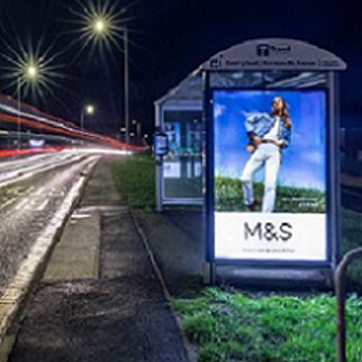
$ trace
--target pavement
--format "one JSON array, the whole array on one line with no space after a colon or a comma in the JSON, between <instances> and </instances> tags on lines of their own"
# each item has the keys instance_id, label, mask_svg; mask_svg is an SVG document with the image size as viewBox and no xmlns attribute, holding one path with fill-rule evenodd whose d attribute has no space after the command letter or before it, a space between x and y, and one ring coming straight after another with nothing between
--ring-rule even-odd
<instances>
[{"instance_id":1,"label":"pavement","mask_svg":"<svg viewBox=\"0 0 362 362\"><path fill-rule=\"evenodd\" d=\"M82 201L69 220L60 242L55 249L42 281L31 300L9 361L14 362L101 361L144 362L190 362L176 319L173 314L161 283L156 273L142 238L138 232L131 212L118 193L113 182L111 170L111 159L106 159L98 164L86 188Z\"/></svg>"},{"instance_id":2,"label":"pavement","mask_svg":"<svg viewBox=\"0 0 362 362\"><path fill-rule=\"evenodd\" d=\"M52 255L44 276L44 280L80 279L88 279L97 278L99 273L99 259L100 237L100 214L98 210L94 208L78 208L72 215L64 230L55 250Z\"/></svg>"},{"instance_id":3,"label":"pavement","mask_svg":"<svg viewBox=\"0 0 362 362\"><path fill-rule=\"evenodd\" d=\"M164 278L167 288L171 294L176 297L190 297L198 293L203 287L203 278L202 274L204 255L205 251L203 241L203 220L202 211L197 209L191 210L169 210L160 214L138 210L135 211L140 227L144 232L157 264Z\"/></svg>"}]
</instances>

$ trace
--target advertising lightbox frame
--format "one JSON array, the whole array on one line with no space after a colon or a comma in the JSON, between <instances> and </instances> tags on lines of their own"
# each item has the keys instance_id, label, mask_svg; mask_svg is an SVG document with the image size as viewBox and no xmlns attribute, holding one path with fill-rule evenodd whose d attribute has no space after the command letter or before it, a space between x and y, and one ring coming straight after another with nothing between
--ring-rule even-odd
<instances>
[{"instance_id":1,"label":"advertising lightbox frame","mask_svg":"<svg viewBox=\"0 0 362 362\"><path fill-rule=\"evenodd\" d=\"M204 101L203 99L204 111L203 121L206 133L206 142L204 150L205 170L204 188L205 192L205 231L206 261L204 267L204 281L209 284L214 284L216 280L216 266L233 266L267 268L293 268L334 269L339 260L340 224L339 159L339 146L338 135L339 125L338 82L336 70L343 70L347 67L344 62L337 57L335 57L333 70L322 65L314 68L302 67L293 70L304 72L317 72L326 76L326 87L305 88L305 90L323 90L326 95L326 118L325 122L326 134L326 202L327 206L326 215L327 222L326 229L326 239L327 257L325 261L287 260L234 259L218 259L215 255L215 224L214 217L215 213L214 176L215 138L214 134L213 101L214 92L220 90L228 91L246 90L251 91L255 90L268 91L274 90L279 91L296 90L303 91L303 88L289 87L272 88L262 87L248 87L244 88L232 87L211 87L210 82L211 74L217 72L234 72L238 70L261 72L274 69L270 66L258 68L252 66L228 69L222 66L222 62L227 63L227 50L219 54L204 65L202 71ZM272 42L276 39L256 40L254 46L261 43ZM289 41L292 47L294 40L282 39L277 39L277 43ZM277 70L292 70L290 68L285 69L281 65ZM309 44L297 41L295 42L304 45L308 48ZM235 58L235 52L230 52ZM333 54L327 53L333 58ZM249 46L251 42L247 42Z\"/></svg>"},{"instance_id":2,"label":"advertising lightbox frame","mask_svg":"<svg viewBox=\"0 0 362 362\"><path fill-rule=\"evenodd\" d=\"M332 226L330 217L333 212L331 205L336 204L330 202L331 198L336 196L331 194L331 181L334 182L330 174L330 170L329 166L331 162L328 150L334 142L331 138L331 125L329 121L329 92L328 88L317 87L301 89L291 88L262 88L258 87L252 88L240 88L210 87L209 91L210 97L208 103L210 108L209 125L207 133L207 143L211 148L207 155L207 162L210 173L206 176L210 178L205 196L210 199L205 203L212 207L213 212L208 213L207 223L206 227L211 231L209 234L213 243L212 247L213 261L220 265L236 264L244 266L252 266L256 264L260 267L266 267L270 266L275 267L318 267L322 268L329 267L333 260L333 246L328 241L332 239L330 232ZM326 114L324 128L325 126L325 141L326 167L325 171L326 189L326 244L326 261L308 261L296 259L281 260L279 259L271 259L267 260L261 259L228 259L216 258L215 253L215 235L214 237L215 223L214 219L215 211L215 207L214 203L215 199L214 185L215 157L215 123L213 111L214 97L215 92L221 91L230 92L256 91L263 92L268 91L272 92L274 91L278 92L285 91L306 93L315 91L324 93L325 97L325 110Z\"/></svg>"}]
</instances>

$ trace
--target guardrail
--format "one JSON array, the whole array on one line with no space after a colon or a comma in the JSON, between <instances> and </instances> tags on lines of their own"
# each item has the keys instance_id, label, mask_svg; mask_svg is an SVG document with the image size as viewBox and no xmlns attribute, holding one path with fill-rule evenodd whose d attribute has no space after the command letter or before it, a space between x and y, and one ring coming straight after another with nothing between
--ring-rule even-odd
<instances>
[{"instance_id":1,"label":"guardrail","mask_svg":"<svg viewBox=\"0 0 362 362\"><path fill-rule=\"evenodd\" d=\"M349 252L345 255L340 263L337 268L335 275L335 289L337 305L337 362L347 362L346 355L346 313L345 309L346 297L346 278L345 278L348 267L351 263L359 257L362 257L362 246Z\"/></svg>"}]
</instances>

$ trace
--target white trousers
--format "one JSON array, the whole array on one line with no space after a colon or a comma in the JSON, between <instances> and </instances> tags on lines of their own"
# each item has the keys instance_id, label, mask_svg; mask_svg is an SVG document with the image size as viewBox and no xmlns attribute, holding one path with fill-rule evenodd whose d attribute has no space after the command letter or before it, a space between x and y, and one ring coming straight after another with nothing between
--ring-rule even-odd
<instances>
[{"instance_id":1,"label":"white trousers","mask_svg":"<svg viewBox=\"0 0 362 362\"><path fill-rule=\"evenodd\" d=\"M246 164L241 177L245 203L246 205L250 205L254 203L253 184L253 178L255 173L264 166L265 168L264 196L262 206L262 212L273 212L276 195L276 186L280 165L281 156L279 148L273 144L264 143L260 145L251 156Z\"/></svg>"}]
</instances>

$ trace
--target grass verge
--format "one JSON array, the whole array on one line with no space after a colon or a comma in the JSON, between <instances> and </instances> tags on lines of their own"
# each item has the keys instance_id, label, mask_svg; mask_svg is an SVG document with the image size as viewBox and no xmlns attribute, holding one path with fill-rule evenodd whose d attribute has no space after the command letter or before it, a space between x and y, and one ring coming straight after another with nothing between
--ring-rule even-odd
<instances>
[{"instance_id":1,"label":"grass verge","mask_svg":"<svg viewBox=\"0 0 362 362\"><path fill-rule=\"evenodd\" d=\"M119 190L126 200L129 205L135 208L147 210L154 210L155 206L155 163L153 159L150 155L142 154L138 154L122 160L117 160L113 162L113 173L116 184Z\"/></svg>"},{"instance_id":2,"label":"grass verge","mask_svg":"<svg viewBox=\"0 0 362 362\"><path fill-rule=\"evenodd\" d=\"M336 306L335 298L327 295L323 295L303 298L280 296L275 295L261 298L252 298L241 294L225 292L215 288L205 290L200 298L189 300L175 300L172 307L183 320L183 329L188 339L198 346L199 352L198 362L334 362L336 358L335 330ZM348 338L347 354L349 362L359 362L362 358L362 315L361 311L362 301L355 296L351 296L347 304Z\"/></svg>"}]
</instances>

